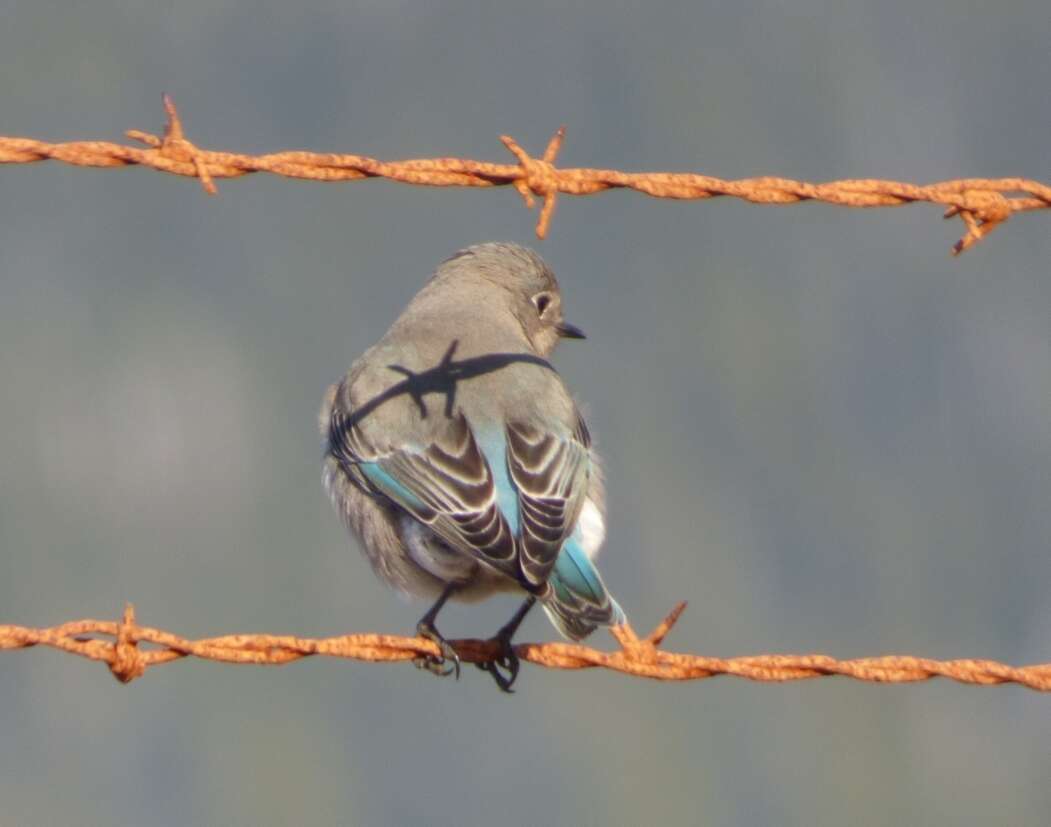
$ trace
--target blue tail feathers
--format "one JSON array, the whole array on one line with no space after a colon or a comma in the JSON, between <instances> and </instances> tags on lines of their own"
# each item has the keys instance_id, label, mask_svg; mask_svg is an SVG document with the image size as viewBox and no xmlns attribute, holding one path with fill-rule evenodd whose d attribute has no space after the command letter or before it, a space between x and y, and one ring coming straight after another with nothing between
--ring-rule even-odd
<instances>
[{"instance_id":1,"label":"blue tail feathers","mask_svg":"<svg viewBox=\"0 0 1051 827\"><path fill-rule=\"evenodd\" d=\"M548 581L550 590L542 605L549 618L564 636L573 640L580 640L588 636L598 626L618 625L627 621L624 612L607 590L598 572L574 535L563 545Z\"/></svg>"}]
</instances>

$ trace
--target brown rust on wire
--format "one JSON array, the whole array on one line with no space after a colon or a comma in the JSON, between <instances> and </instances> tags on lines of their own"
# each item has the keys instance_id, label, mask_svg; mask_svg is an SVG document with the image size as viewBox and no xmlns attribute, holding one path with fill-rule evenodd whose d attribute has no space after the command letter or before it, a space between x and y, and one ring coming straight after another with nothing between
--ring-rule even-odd
<instances>
[{"instance_id":1,"label":"brown rust on wire","mask_svg":"<svg viewBox=\"0 0 1051 827\"><path fill-rule=\"evenodd\" d=\"M661 650L660 645L687 605L681 602L647 637L639 638L628 624L611 630L620 648L611 652L563 642L518 644L514 649L522 660L553 669L602 668L631 675L666 681L688 681L727 675L767 682L785 682L837 675L863 681L894 683L918 682L940 677L977 685L1016 683L1036 691L1051 692L1051 663L1014 667L993 661L969 659L945 661L894 655L841 661L822 654L769 654L723 659ZM410 661L422 655L440 655L437 644L422 638L366 633L319 639L259 634L242 634L192 640L137 623L133 606L127 605L120 621L82 620L42 629L0 625L0 651L44 645L107 664L116 678L125 684L144 674L149 668L187 657L238 664L281 665L307 657L322 656L373 662ZM466 639L450 641L464 663L482 663L500 655L500 644L493 640Z\"/></svg>"},{"instance_id":2,"label":"brown rust on wire","mask_svg":"<svg viewBox=\"0 0 1051 827\"><path fill-rule=\"evenodd\" d=\"M258 156L203 150L187 139L174 102L166 95L163 102L168 118L163 138L133 129L125 133L146 148L96 141L50 143L32 139L0 136L0 163L28 163L50 159L81 166L109 167L140 165L173 174L198 178L207 193L216 194L215 180L260 172L294 178L334 182L378 177L414 185L476 187L513 186L531 209L537 197L544 199L535 232L542 239L548 232L559 194L584 195L625 187L654 197L691 200L728 196L758 204L785 205L811 200L847 207L893 207L918 202L936 203L946 208L944 218L960 217L967 233L953 246L954 255L968 249L1017 212L1051 208L1051 186L1034 180L1016 178L951 180L924 185L876 179L841 180L818 184L777 177L757 177L730 181L694 173L636 173L590 168L559 168L554 165L565 134L564 126L554 134L541 158L532 158L512 137L500 137L518 164L499 164L459 158L416 159L388 162L360 155L288 151Z\"/></svg>"}]
</instances>

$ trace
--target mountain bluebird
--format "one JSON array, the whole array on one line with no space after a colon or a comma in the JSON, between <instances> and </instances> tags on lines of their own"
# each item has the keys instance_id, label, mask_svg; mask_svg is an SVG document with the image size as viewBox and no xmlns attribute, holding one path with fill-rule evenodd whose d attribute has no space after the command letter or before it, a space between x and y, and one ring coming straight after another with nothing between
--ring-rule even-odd
<instances>
[{"instance_id":1,"label":"mountain bluebird","mask_svg":"<svg viewBox=\"0 0 1051 827\"><path fill-rule=\"evenodd\" d=\"M439 674L459 673L459 658L433 624L446 600L476 601L497 592L525 592L526 601L497 635L502 655L483 667L508 691L519 670L510 637L538 599L556 628L567 638L580 641L598 626L624 623L624 613L608 592L593 562L604 537L604 492L599 462L585 422L562 380L547 359L562 338L585 338L579 329L563 320L561 294L554 274L535 252L512 243L488 243L464 249L443 262L384 336L354 363L346 376L327 391L320 417L326 488L344 523L358 537L377 576L408 594L437 598L417 626L417 633L437 643L443 656L419 659L417 664Z\"/></svg>"}]
</instances>

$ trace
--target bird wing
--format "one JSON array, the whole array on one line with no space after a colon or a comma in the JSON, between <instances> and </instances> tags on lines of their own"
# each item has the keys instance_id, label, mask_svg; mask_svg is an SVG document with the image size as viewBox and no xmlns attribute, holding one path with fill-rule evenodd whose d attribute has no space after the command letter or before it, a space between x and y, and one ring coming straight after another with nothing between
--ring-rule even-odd
<instances>
[{"instance_id":1,"label":"bird wing","mask_svg":"<svg viewBox=\"0 0 1051 827\"><path fill-rule=\"evenodd\" d=\"M512 422L480 445L462 412L458 411L441 429L431 433L431 443L421 448L382 449L371 446L361 431L334 410L329 431L330 450L356 483L372 493L382 495L414 516L455 549L477 558L516 580L529 590L537 593L547 581L564 542L573 532L588 491L590 439L581 419L572 434L558 435L528 423Z\"/></svg>"},{"instance_id":2,"label":"bird wing","mask_svg":"<svg viewBox=\"0 0 1051 827\"><path fill-rule=\"evenodd\" d=\"M360 430L334 417L330 429L330 448L354 480L371 493L385 497L426 525L454 549L479 559L514 578L519 579L514 533L500 507L494 476L462 412L458 412L433 434L431 443L425 447L384 450L370 447Z\"/></svg>"},{"instance_id":3,"label":"bird wing","mask_svg":"<svg viewBox=\"0 0 1051 827\"><path fill-rule=\"evenodd\" d=\"M587 432L579 426L573 436L560 436L529 423L511 422L505 428L507 464L509 475L517 494L519 517L519 564L522 578L534 587L546 582L565 541L573 531L586 497L590 463Z\"/></svg>"}]
</instances>

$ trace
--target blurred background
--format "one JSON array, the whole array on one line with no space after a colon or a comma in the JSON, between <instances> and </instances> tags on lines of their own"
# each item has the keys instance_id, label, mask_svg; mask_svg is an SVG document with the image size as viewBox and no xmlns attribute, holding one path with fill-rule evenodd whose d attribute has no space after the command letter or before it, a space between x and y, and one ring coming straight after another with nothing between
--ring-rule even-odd
<instances>
[{"instance_id":1,"label":"blurred background","mask_svg":"<svg viewBox=\"0 0 1051 827\"><path fill-rule=\"evenodd\" d=\"M1051 236L1048 214L1020 215L958 260L947 254L963 227L931 206L865 211L810 204L774 209L734 201L662 202L624 191L561 201L549 240L540 243L515 191L436 190L372 181L330 186L258 176L219 183L220 196L207 198L196 182L141 170L87 170L51 163L0 168L0 622L45 626L83 617L113 618L132 599L142 622L193 637L252 630L320 637L360 630L410 634L425 605L401 599L377 582L322 493L316 416L323 392L384 330L440 260L467 244L500 238L536 245L562 279L569 317L591 337L560 349L555 362L582 402L607 463L611 516L602 572L639 630L648 631L678 599L691 602L667 646L712 655L817 651L848 658L894 652L1036 663L1051 660ZM727 178L771 174L814 180L873 176L923 182L959 177L1049 177L1051 5L1044 1L801 0L793 3L432 3L312 0L267 9L239 0L155 4L5 0L0 6L0 133L57 140L120 139L124 128L162 130L161 92L173 94L191 139L208 149L342 151L390 159L447 155L507 162L501 132L538 154L557 125L569 126L561 164L636 170L695 170ZM683 686L525 666L513 697L471 668L458 683L397 666L313 660L278 669L180 662L123 688L101 666L41 650L0 656L0 824L978 824L1044 824L1051 804L1051 701L1019 687L879 686L836 680L765 686L727 678ZM450 636L487 636L509 615L513 600L446 610L441 627ZM556 634L538 611L519 639L550 640Z\"/></svg>"}]
</instances>

